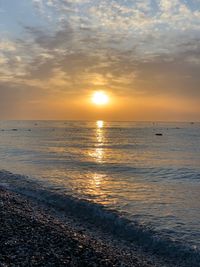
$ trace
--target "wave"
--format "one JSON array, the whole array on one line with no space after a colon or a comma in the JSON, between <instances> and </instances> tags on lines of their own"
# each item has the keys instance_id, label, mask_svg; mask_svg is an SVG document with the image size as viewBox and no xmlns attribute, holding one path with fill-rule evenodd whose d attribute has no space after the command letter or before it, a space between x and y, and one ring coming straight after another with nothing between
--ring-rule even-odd
<instances>
[{"instance_id":1,"label":"wave","mask_svg":"<svg viewBox=\"0 0 200 267\"><path fill-rule=\"evenodd\" d=\"M111 210L102 205L98 204L82 199L52 191L48 188L35 181L29 177L11 173L11 172L4 171L0 171L0 186L43 202L56 208L57 210L81 219L83 221L91 223L102 230L112 234L119 238L129 242L133 242L144 249L146 251L171 261L176 264L183 267L198 267L200 260L200 252L199 250L163 237L162 234L155 231L147 225L142 225L135 221L131 221L115 210Z\"/></svg>"},{"instance_id":2,"label":"wave","mask_svg":"<svg viewBox=\"0 0 200 267\"><path fill-rule=\"evenodd\" d=\"M67 158L64 156L59 158L59 161L54 155L43 158L38 154L36 158L31 160L32 163L39 165L47 165L54 164L57 159L56 165L65 166L69 165L71 167L77 168L77 165L81 169L89 168L90 170L94 169L98 171L102 171L106 173L118 173L120 172L140 175L148 175L145 177L149 177L149 176L161 179L177 180L181 179L182 180L200 180L200 175L199 168L170 168L164 167L166 168L152 167L145 167L131 166L125 163L107 162L102 162L88 161L84 159L84 161L80 161L80 159L75 159Z\"/></svg>"}]
</instances>

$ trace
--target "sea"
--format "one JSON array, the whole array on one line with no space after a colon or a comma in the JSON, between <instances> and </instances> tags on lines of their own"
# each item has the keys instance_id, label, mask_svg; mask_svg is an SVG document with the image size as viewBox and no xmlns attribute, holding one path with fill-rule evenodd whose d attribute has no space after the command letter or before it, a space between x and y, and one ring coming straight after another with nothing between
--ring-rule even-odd
<instances>
[{"instance_id":1,"label":"sea","mask_svg":"<svg viewBox=\"0 0 200 267\"><path fill-rule=\"evenodd\" d=\"M144 246L146 250L151 249L157 254L176 259L181 258L189 266L200 266L200 215L200 122L112 122L98 120L100 121L0 121L0 185L9 187L14 190L37 196L58 206L70 205L76 214L82 209L82 213L87 214L94 223L98 221L119 232L120 237L136 240L140 246Z\"/></svg>"}]
</instances>

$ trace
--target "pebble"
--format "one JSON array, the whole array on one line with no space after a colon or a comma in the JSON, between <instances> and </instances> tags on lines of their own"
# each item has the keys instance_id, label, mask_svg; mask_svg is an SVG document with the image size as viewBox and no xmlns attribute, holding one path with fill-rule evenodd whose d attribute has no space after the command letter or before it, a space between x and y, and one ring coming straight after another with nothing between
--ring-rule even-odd
<instances>
[{"instance_id":1,"label":"pebble","mask_svg":"<svg viewBox=\"0 0 200 267\"><path fill-rule=\"evenodd\" d=\"M83 224L78 231L73 224L65 224L62 220L57 217L52 216L48 211L41 207L36 203L21 196L0 187L0 267L7 266L56 266L63 267L74 266L113 267L160 267L164 265L156 265L146 261L142 257L138 258L129 251L118 247L111 246L107 240L97 240L93 235L88 235L87 230L83 229Z\"/></svg>"}]
</instances>

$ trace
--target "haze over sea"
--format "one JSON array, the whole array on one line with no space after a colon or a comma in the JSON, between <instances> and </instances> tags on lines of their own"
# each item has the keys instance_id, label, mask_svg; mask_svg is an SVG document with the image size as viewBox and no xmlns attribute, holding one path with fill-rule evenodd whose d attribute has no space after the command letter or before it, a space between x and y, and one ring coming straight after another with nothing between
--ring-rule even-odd
<instances>
[{"instance_id":1,"label":"haze over sea","mask_svg":"<svg viewBox=\"0 0 200 267\"><path fill-rule=\"evenodd\" d=\"M32 185L23 181L33 181L46 190L61 195L66 198L72 196L82 201L87 200L89 204L103 207L111 213L115 211L139 226L146 232L152 231L152 237L161 240L181 246L198 253L200 248L200 158L199 154L200 148L200 123L124 122L111 122L95 121L91 122L81 121L0 121L0 155L1 169L12 173L24 175L29 177L19 176L15 181L8 177L1 180L0 183L15 188L23 184L24 191L29 190ZM157 133L162 134L158 137Z\"/></svg>"}]
</instances>

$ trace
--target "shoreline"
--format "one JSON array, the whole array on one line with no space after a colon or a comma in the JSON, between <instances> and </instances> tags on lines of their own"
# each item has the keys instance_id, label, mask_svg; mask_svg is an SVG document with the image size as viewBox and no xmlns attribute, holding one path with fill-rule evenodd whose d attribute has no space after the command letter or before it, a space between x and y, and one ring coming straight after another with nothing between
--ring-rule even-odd
<instances>
[{"instance_id":1,"label":"shoreline","mask_svg":"<svg viewBox=\"0 0 200 267\"><path fill-rule=\"evenodd\" d=\"M91 225L69 215L64 215L52 208L18 193L13 192L0 186L0 237L1 241L0 256L0 266L120 266L147 267L158 266L156 267L173 266L164 263L157 259L152 257L133 245L129 247L126 243L115 239L108 234L103 233Z\"/></svg>"}]
</instances>

